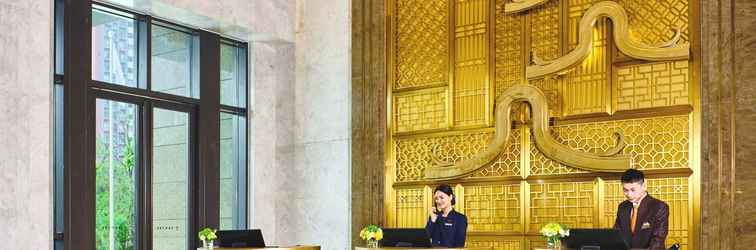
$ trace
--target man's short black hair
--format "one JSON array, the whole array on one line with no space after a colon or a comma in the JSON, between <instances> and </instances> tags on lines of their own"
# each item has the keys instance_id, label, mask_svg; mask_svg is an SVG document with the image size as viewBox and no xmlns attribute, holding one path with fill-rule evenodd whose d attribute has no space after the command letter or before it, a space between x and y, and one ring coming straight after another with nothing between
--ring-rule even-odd
<instances>
[{"instance_id":1,"label":"man's short black hair","mask_svg":"<svg viewBox=\"0 0 756 250\"><path fill-rule=\"evenodd\" d=\"M642 171L635 169L627 169L623 174L621 178L621 182L624 183L635 183L639 182L642 184L645 180L644 174Z\"/></svg>"}]
</instances>

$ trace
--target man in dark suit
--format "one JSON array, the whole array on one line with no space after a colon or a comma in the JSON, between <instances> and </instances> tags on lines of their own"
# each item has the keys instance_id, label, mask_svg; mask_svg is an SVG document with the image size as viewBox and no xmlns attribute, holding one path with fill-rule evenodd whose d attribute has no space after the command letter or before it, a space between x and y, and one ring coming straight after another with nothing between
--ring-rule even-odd
<instances>
[{"instance_id":1,"label":"man in dark suit","mask_svg":"<svg viewBox=\"0 0 756 250\"><path fill-rule=\"evenodd\" d=\"M622 174L621 181L624 194L627 200L619 204L614 228L620 231L621 235L630 248L666 249L664 244L668 231L669 206L664 202L654 198L648 194L643 172L635 169L629 169Z\"/></svg>"}]
</instances>

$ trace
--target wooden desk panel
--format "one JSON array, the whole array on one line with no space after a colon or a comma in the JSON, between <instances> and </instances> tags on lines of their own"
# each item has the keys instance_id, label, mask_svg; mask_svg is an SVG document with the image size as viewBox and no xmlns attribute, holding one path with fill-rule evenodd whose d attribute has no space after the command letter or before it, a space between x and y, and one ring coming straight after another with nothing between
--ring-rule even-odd
<instances>
[{"instance_id":1,"label":"wooden desk panel","mask_svg":"<svg viewBox=\"0 0 756 250\"><path fill-rule=\"evenodd\" d=\"M359 247L355 247L355 250L409 250L428 249L426 248L414 248L394 247L383 247L373 248ZM453 248L432 248L435 250L439 249L448 250L490 250L494 249L491 247L487 247L483 246L481 247L475 247Z\"/></svg>"},{"instance_id":2,"label":"wooden desk panel","mask_svg":"<svg viewBox=\"0 0 756 250\"><path fill-rule=\"evenodd\" d=\"M302 246L297 246L277 247L255 248L224 248L218 247L211 249L214 250L319 250L322 248L319 246L304 245ZM198 250L206 250L203 248L198 248Z\"/></svg>"}]
</instances>

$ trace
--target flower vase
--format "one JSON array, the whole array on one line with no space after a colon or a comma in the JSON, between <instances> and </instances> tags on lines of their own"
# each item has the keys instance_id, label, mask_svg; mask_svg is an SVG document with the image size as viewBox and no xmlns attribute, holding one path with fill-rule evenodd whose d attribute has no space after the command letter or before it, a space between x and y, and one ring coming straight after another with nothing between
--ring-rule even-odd
<instances>
[{"instance_id":1,"label":"flower vase","mask_svg":"<svg viewBox=\"0 0 756 250\"><path fill-rule=\"evenodd\" d=\"M551 239L547 240L547 248L549 249L553 249L560 250L561 248L561 240L557 238L555 239Z\"/></svg>"},{"instance_id":2,"label":"flower vase","mask_svg":"<svg viewBox=\"0 0 756 250\"><path fill-rule=\"evenodd\" d=\"M212 249L214 248L213 241L214 240L203 240L203 248L206 249Z\"/></svg>"},{"instance_id":3,"label":"flower vase","mask_svg":"<svg viewBox=\"0 0 756 250\"><path fill-rule=\"evenodd\" d=\"M366 246L368 248L377 248L378 246L378 241L374 239L369 239L368 241L367 239Z\"/></svg>"}]
</instances>

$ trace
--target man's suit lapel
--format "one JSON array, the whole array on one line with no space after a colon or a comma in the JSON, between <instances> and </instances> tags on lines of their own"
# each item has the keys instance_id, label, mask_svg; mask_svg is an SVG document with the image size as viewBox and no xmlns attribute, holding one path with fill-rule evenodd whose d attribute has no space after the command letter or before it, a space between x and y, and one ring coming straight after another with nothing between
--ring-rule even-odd
<instances>
[{"instance_id":1,"label":"man's suit lapel","mask_svg":"<svg viewBox=\"0 0 756 250\"><path fill-rule=\"evenodd\" d=\"M636 223L635 233L637 234L641 231L642 227L642 225L646 222L648 222L649 210L650 205L653 201L652 200L653 198L649 195L647 195L641 202L638 209L638 213Z\"/></svg>"}]
</instances>

